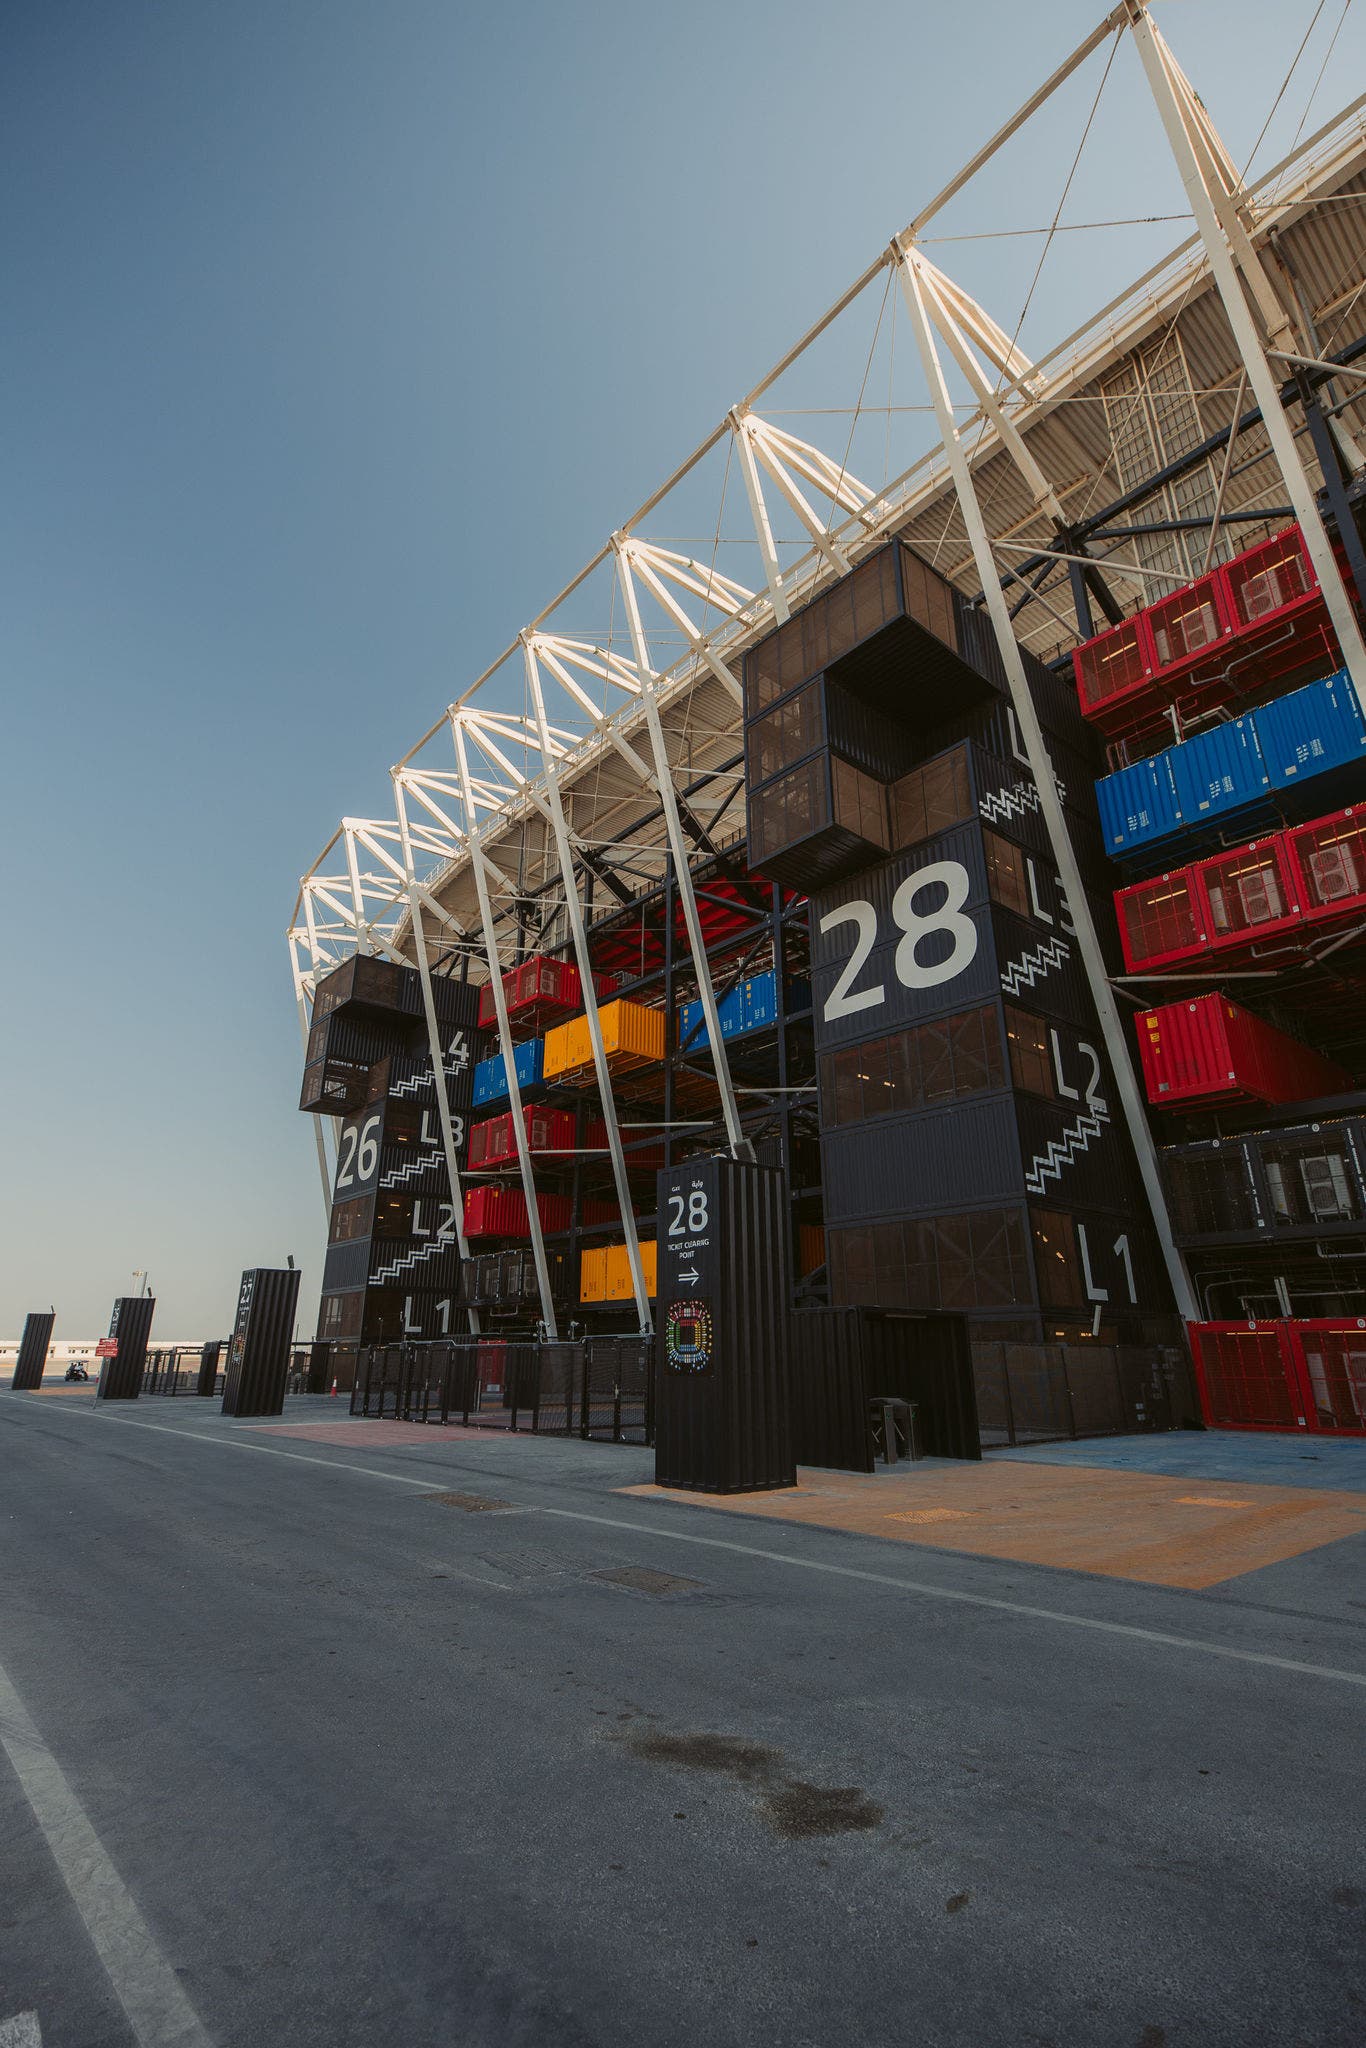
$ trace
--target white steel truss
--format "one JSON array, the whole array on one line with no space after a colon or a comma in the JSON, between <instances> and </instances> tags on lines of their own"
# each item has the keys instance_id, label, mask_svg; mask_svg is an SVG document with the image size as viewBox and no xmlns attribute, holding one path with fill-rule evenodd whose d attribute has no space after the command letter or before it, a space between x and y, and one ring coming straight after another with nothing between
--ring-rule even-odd
<instances>
[{"instance_id":1,"label":"white steel truss","mask_svg":"<svg viewBox=\"0 0 1366 2048\"><path fill-rule=\"evenodd\" d=\"M1358 692L1366 691L1366 651L1339 578L1271 362L1320 364L1258 252L1277 225L1313 209L1316 191L1366 159L1361 101L1249 191L1141 0L1122 0L823 317L468 689L393 771L397 820L345 819L304 879L288 937L302 1022L316 981L355 950L420 966L431 1014L429 947L469 949L492 978L547 1330L556 1329L500 976L514 932L518 835L535 826L553 842L570 938L579 959L642 1327L649 1323L583 930L580 881L593 847L577 823L576 791L609 766L658 808L687 926L732 1151L745 1148L702 939L675 782L683 768L676 729L708 690L720 693L713 719L735 733L745 649L929 506L956 513L969 542L965 588L980 590L991 614L1030 760L1178 1301L1191 1299L1168 1230L1145 1121L1024 679L1003 587L1012 553L1042 547L1076 568L1094 559L1067 549L1066 499L1079 477L1044 461L1038 434L1075 384L1210 278L1226 314L1239 374L1257 403ZM1033 362L1003 328L925 254L926 226L1095 51L1124 36L1134 42L1194 216L1195 233L1085 328ZM924 387L938 438L879 488L760 409L776 382L884 272L911 323ZM750 576L643 531L670 494L722 453L735 460L748 510ZM990 534L975 479L1002 456L1025 485L1009 531ZM558 628L568 600L596 591L624 610L629 653L616 646L610 621L590 637ZM1021 600L1056 631L1083 636L1037 591ZM455 767L432 763L429 750L444 729L455 743ZM451 906L468 904L465 879L474 885L479 929ZM521 715L503 705L516 678L527 694ZM453 1199L461 1214L453 1147L447 1144ZM968 396L955 402L947 377L951 364Z\"/></svg>"}]
</instances>

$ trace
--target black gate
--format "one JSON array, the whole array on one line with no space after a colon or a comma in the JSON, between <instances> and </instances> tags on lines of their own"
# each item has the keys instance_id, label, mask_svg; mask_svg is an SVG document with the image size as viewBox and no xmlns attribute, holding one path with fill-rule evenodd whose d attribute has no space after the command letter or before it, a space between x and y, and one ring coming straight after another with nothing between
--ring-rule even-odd
<instances>
[{"instance_id":1,"label":"black gate","mask_svg":"<svg viewBox=\"0 0 1366 2048\"><path fill-rule=\"evenodd\" d=\"M367 1347L361 1351L349 1405L352 1415L439 1425L449 1424L604 1441L650 1443L653 1431L653 1339L605 1337L568 1341L467 1337Z\"/></svg>"}]
</instances>

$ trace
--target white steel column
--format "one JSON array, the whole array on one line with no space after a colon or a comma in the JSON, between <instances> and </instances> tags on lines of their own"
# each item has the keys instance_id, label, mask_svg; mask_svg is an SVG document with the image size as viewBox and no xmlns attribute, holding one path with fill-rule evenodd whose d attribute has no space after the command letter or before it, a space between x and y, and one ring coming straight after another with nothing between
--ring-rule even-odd
<instances>
[{"instance_id":1,"label":"white steel column","mask_svg":"<svg viewBox=\"0 0 1366 2048\"><path fill-rule=\"evenodd\" d=\"M515 1069L515 1048L512 1040L483 852L481 847L464 729L458 711L451 719L461 781L467 844L469 848L498 1026L500 1048L505 1064L510 1107L546 1334L553 1341L559 1336L521 1100L520 1089Z\"/></svg>"},{"instance_id":2,"label":"white steel column","mask_svg":"<svg viewBox=\"0 0 1366 2048\"><path fill-rule=\"evenodd\" d=\"M655 689L655 681L627 551L620 536L614 536L613 545L629 624L642 701L653 750L659 794L714 1061L727 1137L733 1158L753 1159L753 1148L741 1132L736 1098L706 953L689 862Z\"/></svg>"},{"instance_id":3,"label":"white steel column","mask_svg":"<svg viewBox=\"0 0 1366 2048\"><path fill-rule=\"evenodd\" d=\"M1185 1322L1199 1320L1199 1309L1183 1257L1174 1242L1145 1106L1139 1094L1123 1026L1108 978L1086 891L1069 834L1052 769L990 545L969 464L956 427L953 408L914 265L904 261L898 265L904 295L977 570L999 646L1016 717L1074 926L1078 945L1178 1310Z\"/></svg>"},{"instance_id":4,"label":"white steel column","mask_svg":"<svg viewBox=\"0 0 1366 2048\"><path fill-rule=\"evenodd\" d=\"M1230 244L1190 135L1176 86L1164 60L1167 49L1140 0L1127 0L1129 21L1148 82L1179 171L1239 355L1267 431L1273 453L1315 569L1357 698L1366 711L1366 649L1298 451L1258 329L1245 296ZM1258 263L1249 243L1248 261ZM1256 290L1258 281L1249 277L1249 289Z\"/></svg>"},{"instance_id":5,"label":"white steel column","mask_svg":"<svg viewBox=\"0 0 1366 2048\"><path fill-rule=\"evenodd\" d=\"M545 708L543 689L536 652L524 637L523 645L526 671L542 753L551 822L555 838L597 1080L603 1108L614 1180L617 1192L641 1334L650 1334L652 1321L624 1155L602 1033L599 1010L553 743Z\"/></svg>"},{"instance_id":6,"label":"white steel column","mask_svg":"<svg viewBox=\"0 0 1366 2048\"><path fill-rule=\"evenodd\" d=\"M437 1015L419 898L410 831L401 772L395 771L393 778L402 852L406 875L415 954L421 985L453 1216L453 1228L462 1265L471 1257L465 1234L463 1201L445 1067L445 1049ZM478 1309L471 1305L466 1308L472 1333L478 1335L481 1329Z\"/></svg>"}]
</instances>

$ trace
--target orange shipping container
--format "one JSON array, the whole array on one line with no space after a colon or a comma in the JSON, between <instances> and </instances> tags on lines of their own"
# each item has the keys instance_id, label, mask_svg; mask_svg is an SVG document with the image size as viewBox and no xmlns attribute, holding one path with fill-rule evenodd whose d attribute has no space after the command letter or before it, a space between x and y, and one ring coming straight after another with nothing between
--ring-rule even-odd
<instances>
[{"instance_id":1,"label":"orange shipping container","mask_svg":"<svg viewBox=\"0 0 1366 2048\"><path fill-rule=\"evenodd\" d=\"M621 998L600 1008L599 1015L609 1070L616 1073L663 1060L665 1051L665 1020L663 1012ZM587 1086L593 1080L593 1057L586 1016L579 1016L553 1029L546 1034L544 1072L547 1081L553 1077L566 1084L581 1081Z\"/></svg>"}]
</instances>

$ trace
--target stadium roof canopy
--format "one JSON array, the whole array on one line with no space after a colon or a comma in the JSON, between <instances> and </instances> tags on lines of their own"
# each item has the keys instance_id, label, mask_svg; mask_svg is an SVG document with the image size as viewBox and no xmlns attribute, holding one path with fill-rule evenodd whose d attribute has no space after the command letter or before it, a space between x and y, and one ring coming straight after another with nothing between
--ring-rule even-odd
<instances>
[{"instance_id":1,"label":"stadium roof canopy","mask_svg":"<svg viewBox=\"0 0 1366 2048\"><path fill-rule=\"evenodd\" d=\"M1082 637L1091 605L1095 631L1290 522L1291 508L1201 236L1194 233L1036 361L936 262L927 228L995 155L1092 60L1105 67L1082 140L1142 9L1125 0L863 272L844 295L441 715L392 772L396 810L386 819L345 818L303 879L288 934L301 1009L317 980L356 949L414 959L414 904L428 959L466 954L478 980L488 965L468 832L476 832L500 958L569 939L549 775L562 798L578 880L599 911L656 885L669 855L650 723L656 716L690 841L704 852L735 845L744 829L740 707L744 650L892 535L899 535L972 599L983 589L906 315L915 294L931 325L1019 640L1044 660L1064 660ZM1358 470L1366 407L1362 308L1366 292L1366 94L1247 188L1208 129L1201 136L1228 233L1257 252L1252 309L1277 379L1313 378L1332 430ZM846 322L862 322L856 387L823 391L818 421L795 433L783 398L795 380L804 398L819 381L827 338ZM1322 482L1301 410L1288 412L1311 487ZM922 444L889 476L889 453L908 439ZM1152 218L1137 166L1134 217Z\"/></svg>"}]
</instances>

